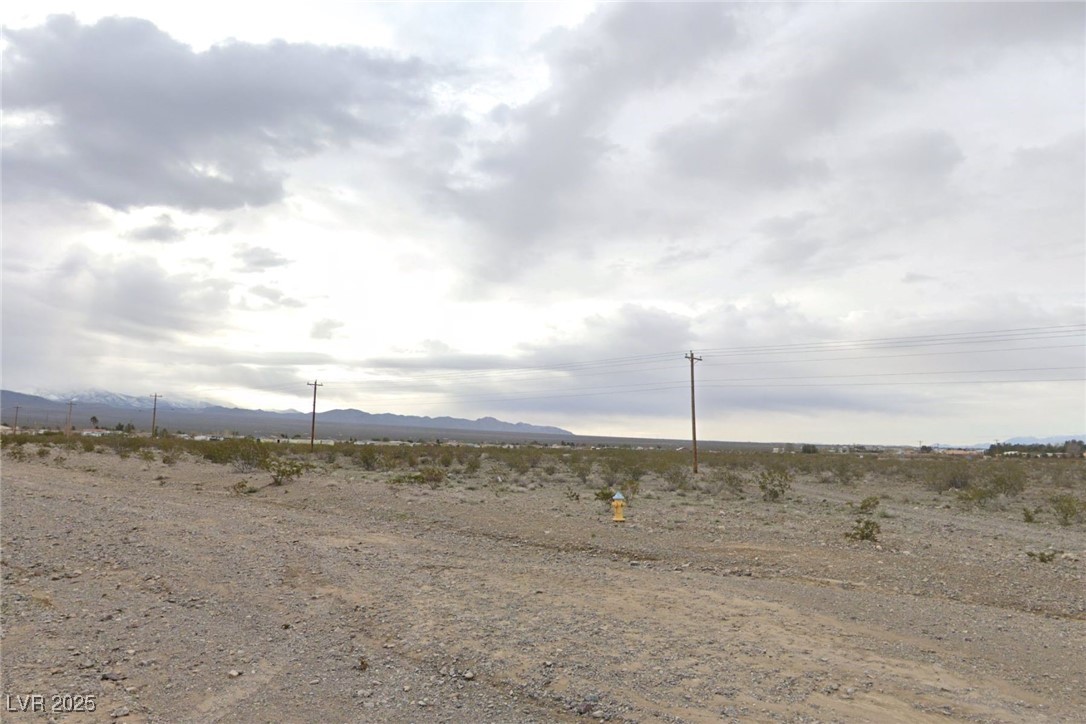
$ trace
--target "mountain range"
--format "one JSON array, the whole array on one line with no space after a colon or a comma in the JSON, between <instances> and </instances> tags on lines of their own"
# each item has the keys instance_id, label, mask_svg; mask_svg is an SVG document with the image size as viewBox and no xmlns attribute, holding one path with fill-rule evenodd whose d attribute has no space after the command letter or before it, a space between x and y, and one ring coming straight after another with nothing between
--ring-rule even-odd
<instances>
[{"instance_id":1,"label":"mountain range","mask_svg":"<svg viewBox=\"0 0 1086 724\"><path fill-rule=\"evenodd\" d=\"M494 439L534 437L570 437L574 434L558 427L534 425L522 422L506 422L489 416L473 420L450 417L429 417L367 412L355 409L337 409L316 414L318 436L343 439L373 437L441 437L473 439L481 436ZM92 416L103 429L132 423L138 430L151 428L153 400L150 396L139 397L100 390L34 395L2 389L0 396L4 422L12 425L18 407L20 427L60 427L67 423L69 401L73 402L71 423L76 429L90 427ZM293 410L273 411L231 408L200 401L164 396L157 400L156 425L171 431L211 433L227 432L266 436L309 436L312 414Z\"/></svg>"}]
</instances>

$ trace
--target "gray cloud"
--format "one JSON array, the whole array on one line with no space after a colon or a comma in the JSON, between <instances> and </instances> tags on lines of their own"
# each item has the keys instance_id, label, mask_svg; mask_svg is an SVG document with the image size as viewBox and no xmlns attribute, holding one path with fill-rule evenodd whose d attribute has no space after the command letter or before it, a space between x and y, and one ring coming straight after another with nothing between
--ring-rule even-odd
<instances>
[{"instance_id":1,"label":"gray cloud","mask_svg":"<svg viewBox=\"0 0 1086 724\"><path fill-rule=\"evenodd\" d=\"M303 302L294 298L288 296L280 290L264 285L256 285L249 288L250 293L267 301L279 307L301 308L305 306Z\"/></svg>"},{"instance_id":2,"label":"gray cloud","mask_svg":"<svg viewBox=\"0 0 1086 724\"><path fill-rule=\"evenodd\" d=\"M634 92L678 82L703 63L728 49L736 40L736 29L726 6L718 4L635 4L604 5L580 29L556 31L543 42L551 71L552 87L529 103L516 109L505 108L492 119L506 123L506 136L483 146L475 168L487 181L459 190L450 197L455 209L481 224L504 254L489 254L486 262L497 277L514 271L519 250L529 248L556 226L584 216L583 197L603 165L622 150L604 136L608 125Z\"/></svg>"},{"instance_id":3,"label":"gray cloud","mask_svg":"<svg viewBox=\"0 0 1086 724\"><path fill-rule=\"evenodd\" d=\"M332 319L322 319L314 323L311 330L310 337L314 339L332 339L338 329L344 326L343 322Z\"/></svg>"},{"instance_id":4,"label":"gray cloud","mask_svg":"<svg viewBox=\"0 0 1086 724\"><path fill-rule=\"evenodd\" d=\"M358 141L386 143L402 134L407 121L427 107L425 87L431 72L418 61L385 58L362 50L276 42L261 46L232 42L197 54L144 20L111 17L87 27L68 16L52 16L42 28L3 31L7 45L3 67L5 113L45 116L49 123L31 123L10 135L3 157L6 196L61 195L121 209L150 205L218 209L265 205L283 197L285 171L278 163Z\"/></svg>"},{"instance_id":5,"label":"gray cloud","mask_svg":"<svg viewBox=\"0 0 1086 724\"><path fill-rule=\"evenodd\" d=\"M237 271L251 273L262 272L268 269L289 265L291 261L274 250L264 247L246 246L237 250L234 255L243 265L237 268Z\"/></svg>"},{"instance_id":6,"label":"gray cloud","mask_svg":"<svg viewBox=\"0 0 1086 724\"><path fill-rule=\"evenodd\" d=\"M137 241L177 242L185 238L185 232L175 226L173 219L169 214L161 214L153 224L136 229L129 233L128 237Z\"/></svg>"}]
</instances>

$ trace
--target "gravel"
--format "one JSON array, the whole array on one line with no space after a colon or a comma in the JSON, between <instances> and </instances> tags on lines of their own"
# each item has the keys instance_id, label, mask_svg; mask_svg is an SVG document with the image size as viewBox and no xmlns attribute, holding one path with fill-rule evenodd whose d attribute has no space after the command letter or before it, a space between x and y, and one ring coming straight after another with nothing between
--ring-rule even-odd
<instances>
[{"instance_id":1,"label":"gravel","mask_svg":"<svg viewBox=\"0 0 1086 724\"><path fill-rule=\"evenodd\" d=\"M2 617L4 720L41 721L42 713L13 711L27 695L61 696L62 710L45 712L55 721L254 722L302 721L463 722L943 721L1080 721L1086 700L1086 526L1022 522L1019 503L969 510L922 488L890 489L871 479L851 487L799 481L781 503L665 491L647 481L620 526L576 479L534 471L493 486L494 472L457 473L443 486L392 485L389 475L322 463L288 486L265 486L264 473L242 473L184 456L172 465L101 453L63 451L65 455L4 460L2 474ZM882 494L879 541L846 540L855 516L847 503ZM94 713L65 713L63 696L94 697ZM243 478L258 490L250 495L232 492ZM1048 563L1028 553L1058 552Z\"/></svg>"}]
</instances>

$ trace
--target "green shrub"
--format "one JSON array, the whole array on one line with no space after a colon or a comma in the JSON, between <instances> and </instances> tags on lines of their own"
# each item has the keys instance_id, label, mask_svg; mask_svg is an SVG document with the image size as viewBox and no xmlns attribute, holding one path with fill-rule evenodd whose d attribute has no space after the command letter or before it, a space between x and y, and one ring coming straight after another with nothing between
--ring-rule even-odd
<instances>
[{"instance_id":1,"label":"green shrub","mask_svg":"<svg viewBox=\"0 0 1086 724\"><path fill-rule=\"evenodd\" d=\"M1075 496L1067 494L1052 496L1049 500L1057 520L1061 526L1069 526L1077 520L1080 516L1081 511L1086 510L1086 502L1080 502Z\"/></svg>"},{"instance_id":2,"label":"green shrub","mask_svg":"<svg viewBox=\"0 0 1086 724\"><path fill-rule=\"evenodd\" d=\"M20 441L8 447L8 456L12 459L18 461L24 461L28 459L28 456L24 444Z\"/></svg>"},{"instance_id":3,"label":"green shrub","mask_svg":"<svg viewBox=\"0 0 1086 724\"><path fill-rule=\"evenodd\" d=\"M958 500L970 505L984 506L996 497L996 493L992 488L984 486L971 486L957 492Z\"/></svg>"},{"instance_id":4,"label":"green shrub","mask_svg":"<svg viewBox=\"0 0 1086 724\"><path fill-rule=\"evenodd\" d=\"M465 472L471 474L477 473L481 467L481 454L477 452L473 452L466 455L463 459L463 464Z\"/></svg>"},{"instance_id":5,"label":"green shrub","mask_svg":"<svg viewBox=\"0 0 1086 724\"><path fill-rule=\"evenodd\" d=\"M615 492L610 486L603 486L594 493L594 497L597 501L610 502L613 498Z\"/></svg>"},{"instance_id":6,"label":"green shrub","mask_svg":"<svg viewBox=\"0 0 1086 724\"><path fill-rule=\"evenodd\" d=\"M757 484L762 493L763 501L774 502L780 500L790 490L793 477L791 472L787 469L782 467L768 467L761 470L757 476Z\"/></svg>"},{"instance_id":7,"label":"green shrub","mask_svg":"<svg viewBox=\"0 0 1086 724\"><path fill-rule=\"evenodd\" d=\"M1023 518L1024 522L1028 523L1032 523L1036 522L1037 516L1040 513L1042 509L1041 507L1037 507L1032 511L1027 507L1023 507Z\"/></svg>"},{"instance_id":8,"label":"green shrub","mask_svg":"<svg viewBox=\"0 0 1086 724\"><path fill-rule=\"evenodd\" d=\"M879 524L875 521L868 518L857 518L852 529L844 534L846 538L856 541L866 541L877 542L877 537L881 530Z\"/></svg>"},{"instance_id":9,"label":"green shrub","mask_svg":"<svg viewBox=\"0 0 1086 724\"><path fill-rule=\"evenodd\" d=\"M1027 556L1042 563L1049 563L1055 560L1056 556L1063 552L1050 549L1049 550L1036 552L1031 551L1027 551Z\"/></svg>"},{"instance_id":10,"label":"green shrub","mask_svg":"<svg viewBox=\"0 0 1086 724\"><path fill-rule=\"evenodd\" d=\"M666 483L666 489L670 491L683 490L689 489L691 484L691 474L685 466L674 465L669 467L663 472L661 476Z\"/></svg>"},{"instance_id":11,"label":"green shrub","mask_svg":"<svg viewBox=\"0 0 1086 724\"><path fill-rule=\"evenodd\" d=\"M951 461L936 467L929 482L929 487L940 493L949 490L955 490L960 491L965 490L970 486L973 476L972 471L965 462L957 461Z\"/></svg>"},{"instance_id":12,"label":"green shrub","mask_svg":"<svg viewBox=\"0 0 1086 724\"><path fill-rule=\"evenodd\" d=\"M1011 497L1021 494L1026 488L1026 474L1022 466L1016 463L1001 462L989 464L999 466L988 470L984 480L983 486L992 490L993 494Z\"/></svg>"},{"instance_id":13,"label":"green shrub","mask_svg":"<svg viewBox=\"0 0 1086 724\"><path fill-rule=\"evenodd\" d=\"M872 514L879 505L881 500L876 496L869 496L864 499L858 504L857 509L861 514L868 515Z\"/></svg>"},{"instance_id":14,"label":"green shrub","mask_svg":"<svg viewBox=\"0 0 1086 724\"><path fill-rule=\"evenodd\" d=\"M417 474L421 482L429 485L431 488L436 489L446 478L446 473L443 468L432 466L424 466L420 468Z\"/></svg>"},{"instance_id":15,"label":"green shrub","mask_svg":"<svg viewBox=\"0 0 1086 724\"><path fill-rule=\"evenodd\" d=\"M715 469L704 486L705 491L713 495L718 495L725 491L742 498L745 492L743 477L738 471L730 468Z\"/></svg>"},{"instance_id":16,"label":"green shrub","mask_svg":"<svg viewBox=\"0 0 1086 724\"><path fill-rule=\"evenodd\" d=\"M232 465L238 472L246 472L266 467L270 454L268 448L257 440L252 438L231 438L226 440L214 441L206 441L198 447L204 458L216 463Z\"/></svg>"},{"instance_id":17,"label":"green shrub","mask_svg":"<svg viewBox=\"0 0 1086 724\"><path fill-rule=\"evenodd\" d=\"M582 484L587 484L588 480L592 473L593 463L590 459L585 456L577 456L571 460L570 466L573 473Z\"/></svg>"},{"instance_id":18,"label":"green shrub","mask_svg":"<svg viewBox=\"0 0 1086 724\"><path fill-rule=\"evenodd\" d=\"M272 476L272 485L281 486L296 479L302 475L305 469L302 463L293 460L281 459L275 459L268 462L265 466Z\"/></svg>"}]
</instances>

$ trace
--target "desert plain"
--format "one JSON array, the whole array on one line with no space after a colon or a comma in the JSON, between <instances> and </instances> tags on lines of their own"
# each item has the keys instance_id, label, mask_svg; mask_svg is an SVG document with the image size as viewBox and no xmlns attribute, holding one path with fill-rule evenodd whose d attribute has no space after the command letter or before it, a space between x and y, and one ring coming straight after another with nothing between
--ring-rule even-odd
<instances>
[{"instance_id":1,"label":"desert plain","mask_svg":"<svg viewBox=\"0 0 1086 724\"><path fill-rule=\"evenodd\" d=\"M362 459L348 446L276 457L286 465L213 462L192 449L144 448L126 452L91 443L6 444L2 462L2 717L4 721L240 722L862 722L1070 722L1086 720L1086 521L1072 506L1086 497L1082 460L1015 460L1018 487L996 494L980 486L1003 461L877 460L875 456L706 454L697 476L657 466L651 452L622 451L622 465L608 463L608 451L540 450L515 461L516 450L425 447L384 460L374 445ZM608 484L629 492L624 523L615 523L605 494ZM771 468L786 476L776 495L762 484ZM971 481L954 486L955 470L968 470ZM1060 518L1056 501L1072 501Z\"/></svg>"}]
</instances>

